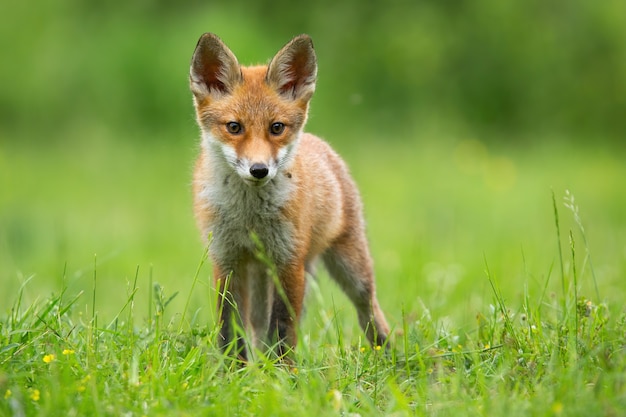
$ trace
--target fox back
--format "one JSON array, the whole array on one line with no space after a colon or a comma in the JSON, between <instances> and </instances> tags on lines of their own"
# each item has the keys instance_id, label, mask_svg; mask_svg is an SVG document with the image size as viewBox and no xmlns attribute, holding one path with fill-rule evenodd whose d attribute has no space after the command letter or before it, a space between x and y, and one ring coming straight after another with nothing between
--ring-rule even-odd
<instances>
[{"instance_id":1,"label":"fox back","mask_svg":"<svg viewBox=\"0 0 626 417\"><path fill-rule=\"evenodd\" d=\"M372 263L365 234L360 197L343 161L324 141L303 131L317 76L317 64L312 42L306 34L296 37L279 51L267 66L241 67L234 55L215 34L205 34L200 39L191 60L190 85L202 138L193 181L195 214L203 238L211 235L210 250L214 278L220 294L220 344L226 349L231 345L239 356L247 357L250 349L245 340L251 340L255 347L261 349L274 345L281 356L297 343L295 326L301 314L305 288L305 271L312 271L314 261L321 257L329 272L356 306L360 323L371 343L380 345L387 339L388 327L376 298ZM268 270L268 261L278 276L278 288ZM236 332L237 328L244 329L250 337L246 338ZM268 259L259 259L259 251Z\"/></svg>"}]
</instances>

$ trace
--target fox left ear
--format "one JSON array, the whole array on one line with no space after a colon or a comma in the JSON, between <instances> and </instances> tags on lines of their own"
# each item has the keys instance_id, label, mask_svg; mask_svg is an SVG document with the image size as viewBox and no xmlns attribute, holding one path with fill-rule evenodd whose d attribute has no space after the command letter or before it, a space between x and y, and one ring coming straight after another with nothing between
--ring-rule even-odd
<instances>
[{"instance_id":1,"label":"fox left ear","mask_svg":"<svg viewBox=\"0 0 626 417\"><path fill-rule=\"evenodd\" d=\"M308 101L311 97L315 89L316 78L317 74L317 61L311 38L307 35L299 35L293 39L278 52L271 61L268 67L266 78L266 82L282 95L287 98L295 100L301 100Z\"/></svg>"}]
</instances>

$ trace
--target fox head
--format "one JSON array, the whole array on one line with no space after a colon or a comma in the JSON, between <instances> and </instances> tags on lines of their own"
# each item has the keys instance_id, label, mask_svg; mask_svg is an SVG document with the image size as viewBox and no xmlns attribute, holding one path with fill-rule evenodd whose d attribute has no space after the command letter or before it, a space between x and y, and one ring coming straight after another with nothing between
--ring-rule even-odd
<instances>
[{"instance_id":1,"label":"fox head","mask_svg":"<svg viewBox=\"0 0 626 417\"><path fill-rule=\"evenodd\" d=\"M197 120L202 132L202 146L217 152L232 169L249 185L260 186L267 184L291 161L307 116L309 102L315 89L317 68L316 57L310 37L306 35L296 36L276 54L267 66L242 67L231 50L214 34L206 33L200 39L193 54L190 71L190 88L193 94Z\"/></svg>"}]
</instances>

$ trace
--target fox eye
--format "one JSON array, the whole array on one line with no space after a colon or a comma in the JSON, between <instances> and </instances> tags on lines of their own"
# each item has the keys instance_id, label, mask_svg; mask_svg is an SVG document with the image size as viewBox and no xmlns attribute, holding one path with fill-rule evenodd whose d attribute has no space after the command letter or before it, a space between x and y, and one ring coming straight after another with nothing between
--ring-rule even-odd
<instances>
[{"instance_id":1,"label":"fox eye","mask_svg":"<svg viewBox=\"0 0 626 417\"><path fill-rule=\"evenodd\" d=\"M242 129L242 127L240 123L236 122L229 122L227 123L226 124L226 128L228 132L232 134L236 134L241 133Z\"/></svg>"},{"instance_id":2,"label":"fox eye","mask_svg":"<svg viewBox=\"0 0 626 417\"><path fill-rule=\"evenodd\" d=\"M284 123L278 122L274 123L270 126L270 132L274 135L279 135L284 132L285 127Z\"/></svg>"}]
</instances>

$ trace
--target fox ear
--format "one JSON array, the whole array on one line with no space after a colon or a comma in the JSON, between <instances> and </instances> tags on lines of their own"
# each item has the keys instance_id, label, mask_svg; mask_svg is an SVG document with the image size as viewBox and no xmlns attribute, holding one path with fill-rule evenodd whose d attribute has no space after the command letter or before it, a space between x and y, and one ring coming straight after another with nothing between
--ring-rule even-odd
<instances>
[{"instance_id":1,"label":"fox ear","mask_svg":"<svg viewBox=\"0 0 626 417\"><path fill-rule=\"evenodd\" d=\"M283 96L290 99L308 101L311 97L315 89L316 78L317 74L317 61L311 38L307 35L299 35L293 39L278 52L271 61L269 65L266 77L266 82Z\"/></svg>"},{"instance_id":2,"label":"fox ear","mask_svg":"<svg viewBox=\"0 0 626 417\"><path fill-rule=\"evenodd\" d=\"M235 56L219 37L211 33L205 33L200 38L194 52L191 63L190 74L190 88L194 95L198 98L204 97L211 94L227 94L231 92L235 85L241 82L242 78L240 67Z\"/></svg>"}]
</instances>

